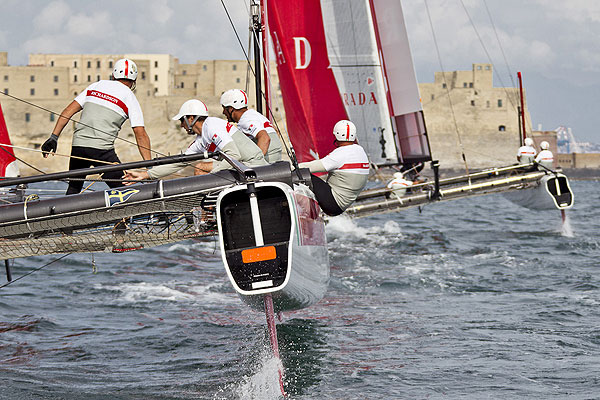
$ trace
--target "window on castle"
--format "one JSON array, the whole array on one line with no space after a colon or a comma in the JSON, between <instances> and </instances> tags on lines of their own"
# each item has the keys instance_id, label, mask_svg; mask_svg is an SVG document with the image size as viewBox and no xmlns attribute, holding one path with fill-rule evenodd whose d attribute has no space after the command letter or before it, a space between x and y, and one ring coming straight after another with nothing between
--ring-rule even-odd
<instances>
[{"instance_id":1,"label":"window on castle","mask_svg":"<svg viewBox=\"0 0 600 400\"><path fill-rule=\"evenodd\" d=\"M58 82L59 80L59 76L55 75L53 79L54 79L54 82Z\"/></svg>"},{"instance_id":2,"label":"window on castle","mask_svg":"<svg viewBox=\"0 0 600 400\"><path fill-rule=\"evenodd\" d=\"M49 118L50 122L54 122L55 120L55 114L53 113L51 113Z\"/></svg>"},{"instance_id":3,"label":"window on castle","mask_svg":"<svg viewBox=\"0 0 600 400\"><path fill-rule=\"evenodd\" d=\"M52 91L54 92L54 96L58 96L59 94L59 89L56 88Z\"/></svg>"},{"instance_id":4,"label":"window on castle","mask_svg":"<svg viewBox=\"0 0 600 400\"><path fill-rule=\"evenodd\" d=\"M463 88L467 88L467 84L465 81L463 84Z\"/></svg>"},{"instance_id":5,"label":"window on castle","mask_svg":"<svg viewBox=\"0 0 600 400\"><path fill-rule=\"evenodd\" d=\"M498 107L502 107L502 99L498 99L498 104L497 102L498 106Z\"/></svg>"},{"instance_id":6,"label":"window on castle","mask_svg":"<svg viewBox=\"0 0 600 400\"><path fill-rule=\"evenodd\" d=\"M73 67L76 68L78 67L78 65L77 61L74 61L73 63Z\"/></svg>"},{"instance_id":7,"label":"window on castle","mask_svg":"<svg viewBox=\"0 0 600 400\"><path fill-rule=\"evenodd\" d=\"M443 83L442 85L442 89L443 87L444 89L448 87L447 86L446 83Z\"/></svg>"},{"instance_id":8,"label":"window on castle","mask_svg":"<svg viewBox=\"0 0 600 400\"><path fill-rule=\"evenodd\" d=\"M25 113L25 122L30 122L31 116L30 118L30 113Z\"/></svg>"},{"instance_id":9,"label":"window on castle","mask_svg":"<svg viewBox=\"0 0 600 400\"><path fill-rule=\"evenodd\" d=\"M30 95L33 96L35 95L35 90L36 89L32 88L30 90Z\"/></svg>"},{"instance_id":10,"label":"window on castle","mask_svg":"<svg viewBox=\"0 0 600 400\"><path fill-rule=\"evenodd\" d=\"M233 64L235 65L232 66L234 71L237 70L237 65Z\"/></svg>"},{"instance_id":11,"label":"window on castle","mask_svg":"<svg viewBox=\"0 0 600 400\"><path fill-rule=\"evenodd\" d=\"M506 127L503 125L499 125L498 130L502 132L506 130Z\"/></svg>"},{"instance_id":12,"label":"window on castle","mask_svg":"<svg viewBox=\"0 0 600 400\"><path fill-rule=\"evenodd\" d=\"M475 101L473 100L471 100L470 104L471 102L471 106L475 106Z\"/></svg>"},{"instance_id":13,"label":"window on castle","mask_svg":"<svg viewBox=\"0 0 600 400\"><path fill-rule=\"evenodd\" d=\"M473 88L473 82L469 82L469 88Z\"/></svg>"},{"instance_id":14,"label":"window on castle","mask_svg":"<svg viewBox=\"0 0 600 400\"><path fill-rule=\"evenodd\" d=\"M50 61L50 66L53 67L54 67L54 61L52 61L54 60Z\"/></svg>"},{"instance_id":15,"label":"window on castle","mask_svg":"<svg viewBox=\"0 0 600 400\"><path fill-rule=\"evenodd\" d=\"M35 77L36 76L32 75L30 77L30 82L35 82Z\"/></svg>"},{"instance_id":16,"label":"window on castle","mask_svg":"<svg viewBox=\"0 0 600 400\"><path fill-rule=\"evenodd\" d=\"M91 68L91 61L87 61L87 68Z\"/></svg>"},{"instance_id":17,"label":"window on castle","mask_svg":"<svg viewBox=\"0 0 600 400\"><path fill-rule=\"evenodd\" d=\"M96 64L96 67L99 68L101 67L101 61L98 60Z\"/></svg>"}]
</instances>

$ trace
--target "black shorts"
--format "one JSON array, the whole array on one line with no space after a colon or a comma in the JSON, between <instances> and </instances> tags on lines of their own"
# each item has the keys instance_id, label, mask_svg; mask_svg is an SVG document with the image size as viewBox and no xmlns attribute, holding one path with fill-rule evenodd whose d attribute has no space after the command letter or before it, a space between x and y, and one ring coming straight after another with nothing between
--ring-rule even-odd
<instances>
[{"instance_id":1,"label":"black shorts","mask_svg":"<svg viewBox=\"0 0 600 400\"><path fill-rule=\"evenodd\" d=\"M311 174L311 180L313 188L313 192L321 208L327 215L334 216L342 214L344 210L341 209L337 203L332 193L331 188L328 183L316 176Z\"/></svg>"},{"instance_id":2,"label":"black shorts","mask_svg":"<svg viewBox=\"0 0 600 400\"><path fill-rule=\"evenodd\" d=\"M71 152L71 157L69 165L69 170L73 170L86 168L109 165L109 163L121 163L114 149L105 150L85 147L73 146ZM119 180L123 175L123 171L115 171L111 172L107 172L102 175L102 179L110 179L105 183L111 188L123 186L122 181L109 181L112 180ZM80 193L79 192L83 189L84 180L71 180L66 193L67 195ZM72 157L80 157L85 159L74 158Z\"/></svg>"}]
</instances>

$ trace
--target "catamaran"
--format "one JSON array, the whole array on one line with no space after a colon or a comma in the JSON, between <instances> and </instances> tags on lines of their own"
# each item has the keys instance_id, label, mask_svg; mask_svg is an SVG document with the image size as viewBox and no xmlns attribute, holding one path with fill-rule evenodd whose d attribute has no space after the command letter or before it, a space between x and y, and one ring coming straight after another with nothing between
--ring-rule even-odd
<instances>
[{"instance_id":1,"label":"catamaran","mask_svg":"<svg viewBox=\"0 0 600 400\"><path fill-rule=\"evenodd\" d=\"M375 169L390 167L413 167L429 161L435 174L433 181L410 185L410 192L399 192L387 187L373 187L365 191L345 214L358 217L441 201L497 192L525 193L546 188L547 196L559 210L571 207L574 201L566 177L555 171L541 171L520 165L494 168L445 179L439 177L439 164L432 157L400 0L326 0L307 2L262 0L260 5L252 1L252 17L258 112L265 97L268 117L275 120L270 104L269 51L260 51L272 45L284 102L288 135L292 145L288 153L291 162L278 162L268 166L250 168L220 153L168 157L152 160L30 177L10 178L0 181L1 187L51 180L78 179L89 174L210 158L226 159L232 169L208 175L140 183L132 186L50 199L27 198L22 202L0 205L0 259L6 259L36 255L81 252L126 252L203 236L218 235L225 270L233 286L243 301L255 309L265 309L274 353L278 355L273 313L309 307L322 299L326 292L330 276L324 217L313 194L308 170L298 168L298 163L323 157L333 149L331 128L340 119L350 119L356 124L360 143L366 150ZM265 89L261 90L261 67L265 73Z\"/></svg>"}]
</instances>

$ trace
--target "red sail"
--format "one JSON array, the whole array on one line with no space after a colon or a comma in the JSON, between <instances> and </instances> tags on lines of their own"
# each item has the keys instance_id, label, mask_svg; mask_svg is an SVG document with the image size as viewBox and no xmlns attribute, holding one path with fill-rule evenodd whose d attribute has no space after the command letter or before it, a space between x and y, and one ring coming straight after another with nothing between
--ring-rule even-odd
<instances>
[{"instance_id":1,"label":"red sail","mask_svg":"<svg viewBox=\"0 0 600 400\"><path fill-rule=\"evenodd\" d=\"M334 149L332 130L337 121L348 118L343 102L329 63L319 1L267 1L267 9L270 35L272 40L286 116L288 134L300 162L308 161L325 156Z\"/></svg>"},{"instance_id":2,"label":"red sail","mask_svg":"<svg viewBox=\"0 0 600 400\"><path fill-rule=\"evenodd\" d=\"M0 177L9 176L18 176L18 170L16 166L16 160L13 149L12 147L2 146L3 144L7 145L11 145L11 142L8 133L7 127L4 119L2 109L0 105Z\"/></svg>"}]
</instances>

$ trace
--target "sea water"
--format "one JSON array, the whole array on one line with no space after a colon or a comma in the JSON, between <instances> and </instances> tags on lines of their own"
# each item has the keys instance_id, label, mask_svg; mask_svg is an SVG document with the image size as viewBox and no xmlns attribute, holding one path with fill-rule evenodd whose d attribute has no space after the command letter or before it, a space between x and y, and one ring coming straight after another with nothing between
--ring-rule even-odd
<instances>
[{"instance_id":1,"label":"sea water","mask_svg":"<svg viewBox=\"0 0 600 400\"><path fill-rule=\"evenodd\" d=\"M521 208L496 195L452 201L354 221L338 216L327 227L332 278L326 298L311 308L283 315L277 327L287 392L291 399L537 398L600 399L600 261L600 183L593 181L572 182L576 203L563 227L559 211L535 212ZM249 310L237 297L227 279L214 238L120 254L95 254L93 271L91 254L72 255L0 290L0 399L278 399L277 361L270 356L264 314ZM57 257L46 256L15 260L14 278Z\"/></svg>"}]
</instances>

